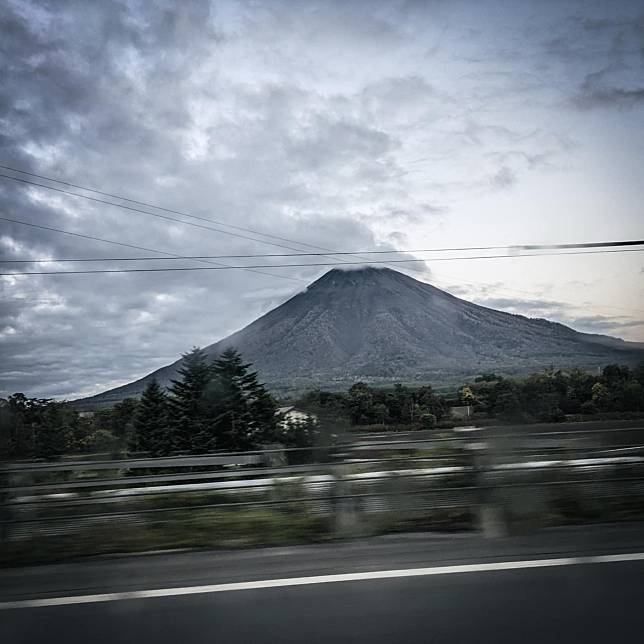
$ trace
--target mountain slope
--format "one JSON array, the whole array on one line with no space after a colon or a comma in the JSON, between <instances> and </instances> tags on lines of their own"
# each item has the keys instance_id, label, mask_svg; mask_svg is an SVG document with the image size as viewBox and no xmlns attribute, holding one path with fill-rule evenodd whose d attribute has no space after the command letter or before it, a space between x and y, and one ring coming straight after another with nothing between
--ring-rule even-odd
<instances>
[{"instance_id":1,"label":"mountain slope","mask_svg":"<svg viewBox=\"0 0 644 644\"><path fill-rule=\"evenodd\" d=\"M641 346L605 336L580 333L560 324L497 311L462 300L432 286L390 269L365 268L349 271L333 269L311 284L308 288L239 331L204 349L213 358L226 348L233 346L259 371L262 379L275 387L307 387L334 382L406 380L430 381L449 374L475 373L482 370L525 371L551 365L560 367L601 365L611 362L631 362L644 357ZM180 360L137 381L85 400L94 403L109 402L140 393L152 376L166 386L180 365Z\"/></svg>"}]
</instances>

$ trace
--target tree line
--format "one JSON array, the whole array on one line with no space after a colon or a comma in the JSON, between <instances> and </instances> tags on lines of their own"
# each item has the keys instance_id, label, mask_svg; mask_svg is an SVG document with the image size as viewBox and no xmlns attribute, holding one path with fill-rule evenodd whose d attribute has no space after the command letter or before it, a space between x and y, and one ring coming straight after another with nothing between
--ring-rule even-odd
<instances>
[{"instance_id":1,"label":"tree line","mask_svg":"<svg viewBox=\"0 0 644 644\"><path fill-rule=\"evenodd\" d=\"M462 403L471 405L479 415L502 420L551 422L564 421L568 416L644 412L644 363L633 369L624 365L611 364L603 368L600 373L593 374L577 369L568 371L548 369L523 379L504 378L495 374L483 374L460 390L459 398Z\"/></svg>"},{"instance_id":2,"label":"tree line","mask_svg":"<svg viewBox=\"0 0 644 644\"><path fill-rule=\"evenodd\" d=\"M407 425L414 424L427 428L433 428L441 420L449 416L449 402L446 397L435 392L431 386L413 387L397 384L392 388L380 388L372 387L363 382L354 383L346 392L331 392L319 390L308 392L296 401L296 406L330 422L334 420L345 420L351 425Z\"/></svg>"},{"instance_id":3,"label":"tree line","mask_svg":"<svg viewBox=\"0 0 644 644\"><path fill-rule=\"evenodd\" d=\"M577 369L566 371L549 369L521 379L504 377L493 373L481 374L451 394L441 394L429 386L412 387L400 384L387 388L376 388L359 381L343 392L311 391L291 402L298 408L318 419L318 423L287 424L276 412L278 404L237 351L229 349L210 364L202 350L197 348L185 355L177 377L166 392L156 381L151 381L139 399L126 399L113 407L86 414L75 411L68 404L47 399L28 398L19 392L0 402L0 453L9 458L52 458L64 453L119 452L142 452L155 456L183 453L203 453L215 450L247 450L271 443L304 448L329 437L324 434L351 426L403 426L429 429L450 424L451 406L468 404L474 412L473 422L556 422L579 415L586 416L644 412L644 364L633 369L623 365L608 365L599 373L593 374Z\"/></svg>"},{"instance_id":4,"label":"tree line","mask_svg":"<svg viewBox=\"0 0 644 644\"><path fill-rule=\"evenodd\" d=\"M210 364L201 348L196 348L184 356L178 375L166 392L154 379L147 386L139 400L127 399L111 408L87 414L77 412L64 403L46 399L27 398L24 394L14 394L0 404L0 447L12 458L42 457L49 458L65 453L126 450L160 456L178 453L203 453L215 450L249 450L261 444L279 441L289 444L298 441L276 415L276 402L236 350L228 349Z\"/></svg>"},{"instance_id":5,"label":"tree line","mask_svg":"<svg viewBox=\"0 0 644 644\"><path fill-rule=\"evenodd\" d=\"M621 365L607 365L600 373L592 374L576 368L568 371L548 369L524 378L510 378L492 373L481 374L455 392L447 395L438 393L428 386L410 387L398 384L391 388L375 388L361 382L353 385L345 392L312 391L303 396L295 403L303 409L331 419L344 419L352 425L406 425L425 428L448 424L452 407L470 405L474 420L506 422L557 422L576 415L588 415L644 412L644 364L634 369Z\"/></svg>"}]
</instances>

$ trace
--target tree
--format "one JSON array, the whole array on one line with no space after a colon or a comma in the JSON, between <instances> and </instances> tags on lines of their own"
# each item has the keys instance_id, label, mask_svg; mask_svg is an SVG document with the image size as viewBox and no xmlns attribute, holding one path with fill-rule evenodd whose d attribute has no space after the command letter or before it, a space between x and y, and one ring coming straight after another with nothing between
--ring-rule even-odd
<instances>
[{"instance_id":1,"label":"tree","mask_svg":"<svg viewBox=\"0 0 644 644\"><path fill-rule=\"evenodd\" d=\"M590 402L592 393L591 390L594 383L594 378L587 373L579 369L572 369L568 376L566 390L561 403L563 411L566 413L572 414L580 412L585 413L593 406Z\"/></svg>"},{"instance_id":2,"label":"tree","mask_svg":"<svg viewBox=\"0 0 644 644\"><path fill-rule=\"evenodd\" d=\"M566 380L560 371L545 370L529 377L523 382L518 385L523 394L522 399L522 410L528 412L532 418L544 422L563 420L564 416L560 406L561 401L566 391Z\"/></svg>"},{"instance_id":3,"label":"tree","mask_svg":"<svg viewBox=\"0 0 644 644\"><path fill-rule=\"evenodd\" d=\"M503 380L497 384L494 390L495 394L493 406L494 413L504 420L517 420L521 418L523 413L523 408L520 397L520 388L514 383L508 380Z\"/></svg>"},{"instance_id":4,"label":"tree","mask_svg":"<svg viewBox=\"0 0 644 644\"><path fill-rule=\"evenodd\" d=\"M640 411L644 410L644 387L636 380L632 379L625 383L624 388L624 409L628 411Z\"/></svg>"},{"instance_id":5,"label":"tree","mask_svg":"<svg viewBox=\"0 0 644 644\"><path fill-rule=\"evenodd\" d=\"M172 381L168 403L169 421L172 428L174 445L177 449L184 450L192 449L195 436L202 435L206 428L206 416L203 397L212 376L211 368L207 363L205 354L200 348L196 347L190 352L183 355L183 363L178 373L180 378Z\"/></svg>"},{"instance_id":6,"label":"tree","mask_svg":"<svg viewBox=\"0 0 644 644\"><path fill-rule=\"evenodd\" d=\"M366 424L370 422L373 412L373 395L371 389L364 382L357 382L350 387L348 391L348 397L347 402L351 423L355 425L360 424Z\"/></svg>"},{"instance_id":7,"label":"tree","mask_svg":"<svg viewBox=\"0 0 644 644\"><path fill-rule=\"evenodd\" d=\"M21 393L16 393L3 402L0 418L2 425L2 443L6 446L7 456L21 458L36 456L42 458L55 458L69 449L70 426L77 413L67 409L64 404L50 399L29 398Z\"/></svg>"},{"instance_id":8,"label":"tree","mask_svg":"<svg viewBox=\"0 0 644 644\"><path fill-rule=\"evenodd\" d=\"M421 425L423 429L434 429L437 423L437 419L435 415L431 413L422 413L420 417Z\"/></svg>"},{"instance_id":9,"label":"tree","mask_svg":"<svg viewBox=\"0 0 644 644\"><path fill-rule=\"evenodd\" d=\"M136 414L138 403L137 399L133 398L127 398L122 401L114 405L112 408L99 410L95 413L93 425L96 431L101 430L106 431L119 439L124 443L130 442L134 429L134 419Z\"/></svg>"},{"instance_id":10,"label":"tree","mask_svg":"<svg viewBox=\"0 0 644 644\"><path fill-rule=\"evenodd\" d=\"M254 373L247 389L248 395L248 402L253 423L253 440L260 442L268 442L274 440L277 424L276 412L277 406L275 400L262 383L258 382L256 373Z\"/></svg>"},{"instance_id":11,"label":"tree","mask_svg":"<svg viewBox=\"0 0 644 644\"><path fill-rule=\"evenodd\" d=\"M384 426L388 418L389 411L387 405L380 402L373 405L372 410L372 415L374 420Z\"/></svg>"},{"instance_id":12,"label":"tree","mask_svg":"<svg viewBox=\"0 0 644 644\"><path fill-rule=\"evenodd\" d=\"M608 385L618 385L628 380L630 376L630 370L628 366L615 364L609 364L602 371L603 378Z\"/></svg>"},{"instance_id":13,"label":"tree","mask_svg":"<svg viewBox=\"0 0 644 644\"><path fill-rule=\"evenodd\" d=\"M87 451L100 452L109 452L113 454L118 452L121 442L118 437L114 436L112 433L105 429L98 429L85 438L85 443Z\"/></svg>"},{"instance_id":14,"label":"tree","mask_svg":"<svg viewBox=\"0 0 644 644\"><path fill-rule=\"evenodd\" d=\"M445 399L440 395L434 392L431 386L424 386L419 389L416 395L418 400L419 405L423 413L429 413L435 416L437 420L443 418L447 412L447 405Z\"/></svg>"},{"instance_id":15,"label":"tree","mask_svg":"<svg viewBox=\"0 0 644 644\"><path fill-rule=\"evenodd\" d=\"M6 456L21 458L33 456L35 448L35 427L33 421L33 414L30 414L30 408L36 399L28 399L22 392L11 395L8 399L2 401L2 406L0 410L0 426L2 433L3 455L6 449Z\"/></svg>"},{"instance_id":16,"label":"tree","mask_svg":"<svg viewBox=\"0 0 644 644\"><path fill-rule=\"evenodd\" d=\"M97 431L108 433L113 439L113 444L118 441L108 429L97 429L98 425L94 422L95 418L75 412L73 412L70 422L70 432L68 435L68 451L78 453L98 451L105 451L98 446L107 444L105 440L95 441Z\"/></svg>"},{"instance_id":17,"label":"tree","mask_svg":"<svg viewBox=\"0 0 644 644\"><path fill-rule=\"evenodd\" d=\"M275 402L263 385L257 380L257 372L249 372L250 364L243 363L241 355L235 349L231 348L223 352L214 362L211 369L212 379L205 394L205 403L209 420L209 429L198 438L199 447L216 447L233 450L249 449L259 442L273 440L276 432Z\"/></svg>"},{"instance_id":18,"label":"tree","mask_svg":"<svg viewBox=\"0 0 644 644\"><path fill-rule=\"evenodd\" d=\"M127 439L133 433L133 423L136 413L138 405L138 401L133 398L127 398L115 405L112 411L112 426L110 430L113 435L120 438Z\"/></svg>"},{"instance_id":19,"label":"tree","mask_svg":"<svg viewBox=\"0 0 644 644\"><path fill-rule=\"evenodd\" d=\"M592 396L591 400L599 411L604 411L608 409L610 402L610 392L607 386L600 382L596 382L591 389Z\"/></svg>"},{"instance_id":20,"label":"tree","mask_svg":"<svg viewBox=\"0 0 644 644\"><path fill-rule=\"evenodd\" d=\"M161 456L169 454L173 449L173 438L168 416L168 402L166 394L154 378L147 386L141 397L134 420L134 432L130 445L131 449L146 451L153 456Z\"/></svg>"},{"instance_id":21,"label":"tree","mask_svg":"<svg viewBox=\"0 0 644 644\"><path fill-rule=\"evenodd\" d=\"M63 454L66 450L67 444L66 435L70 430L65 424L65 420L60 403L52 402L44 409L35 433L35 456L47 459L54 459Z\"/></svg>"},{"instance_id":22,"label":"tree","mask_svg":"<svg viewBox=\"0 0 644 644\"><path fill-rule=\"evenodd\" d=\"M642 385L644 386L644 362L641 362L633 371L633 378Z\"/></svg>"},{"instance_id":23,"label":"tree","mask_svg":"<svg viewBox=\"0 0 644 644\"><path fill-rule=\"evenodd\" d=\"M477 399L471 388L468 386L463 386L459 391L459 400L462 405L469 405L473 406L477 404Z\"/></svg>"}]
</instances>

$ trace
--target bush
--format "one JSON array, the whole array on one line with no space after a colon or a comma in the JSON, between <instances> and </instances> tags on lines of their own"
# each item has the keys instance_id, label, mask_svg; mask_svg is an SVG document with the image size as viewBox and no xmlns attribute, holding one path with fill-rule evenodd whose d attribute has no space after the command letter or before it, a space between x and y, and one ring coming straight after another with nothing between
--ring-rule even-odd
<instances>
[{"instance_id":1,"label":"bush","mask_svg":"<svg viewBox=\"0 0 644 644\"><path fill-rule=\"evenodd\" d=\"M430 413L426 413L421 416L421 424L423 429L434 429L437 424L437 419L435 415Z\"/></svg>"},{"instance_id":2,"label":"bush","mask_svg":"<svg viewBox=\"0 0 644 644\"><path fill-rule=\"evenodd\" d=\"M114 452L118 450L120 445L120 440L110 432L104 429L98 429L86 438L85 446L88 452Z\"/></svg>"},{"instance_id":3,"label":"bush","mask_svg":"<svg viewBox=\"0 0 644 644\"><path fill-rule=\"evenodd\" d=\"M593 401L586 401L581 404L580 410L582 414L594 414L598 411L597 407Z\"/></svg>"}]
</instances>

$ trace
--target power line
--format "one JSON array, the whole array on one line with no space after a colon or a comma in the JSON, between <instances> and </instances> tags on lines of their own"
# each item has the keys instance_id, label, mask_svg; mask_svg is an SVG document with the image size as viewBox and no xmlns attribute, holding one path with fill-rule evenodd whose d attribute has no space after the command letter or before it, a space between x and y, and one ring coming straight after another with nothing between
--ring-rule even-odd
<instances>
[{"instance_id":1,"label":"power line","mask_svg":"<svg viewBox=\"0 0 644 644\"><path fill-rule=\"evenodd\" d=\"M304 257L328 256L327 253L312 253L244 254L210 255L176 255L161 258L153 256L121 257L62 258L34 259L0 259L0 263L50 263L101 262L177 260L226 259ZM347 256L374 254L405 254L441 252L473 251L506 249L511 253L517 249L575 249L616 247L644 245L644 240L632 240L627 241L614 241L587 243L513 246L500 246L415 249L389 250L365 250L336 252L331 255Z\"/></svg>"},{"instance_id":2,"label":"power line","mask_svg":"<svg viewBox=\"0 0 644 644\"><path fill-rule=\"evenodd\" d=\"M334 263L277 264L271 264L240 266L184 267L125 269L103 269L64 271L37 271L0 273L0 276L39 275L99 274L120 273L165 272L222 270L235 269L286 268L309 267L341 266L348 265L372 265L396 263L403 263L470 260L495 259L514 259L520 257L531 257L598 254L605 253L638 252L644 251L644 249L615 249L613 250L567 251L560 253L535 253L519 255L492 255L457 257L451 257L379 261Z\"/></svg>"},{"instance_id":3,"label":"power line","mask_svg":"<svg viewBox=\"0 0 644 644\"><path fill-rule=\"evenodd\" d=\"M230 259L273 258L298 257L316 257L318 256L329 257L330 255L326 253L293 253L291 254L252 254L230 255L206 255L202 256L178 255L170 257L156 257L150 256L128 257L78 258L34 259L0 259L0 264L33 263L64 263L87 262L121 262L173 260ZM398 251L359 251L360 254L395 254L429 252L441 252L449 250L460 250L458 249L435 249L434 251L428 250ZM332 255L347 255L352 256L356 254L352 252L339 252Z\"/></svg>"},{"instance_id":4,"label":"power line","mask_svg":"<svg viewBox=\"0 0 644 644\"><path fill-rule=\"evenodd\" d=\"M58 179L53 178L4 165L0 165L4 169L112 198L170 213L211 222L230 228L311 248L327 251L326 253L314 253L202 256L187 256L83 234L5 218L0 218L10 222L99 242L112 244L127 248L158 253L165 256L148 259L169 260L185 259L207 264L220 264L205 260L218 259L230 259L259 257L322 256L358 256L358 254L388 254L429 252L496 250L507 248L511 252L520 252L525 250L604 247L608 245L642 245L642 241L608 243L529 245L520 245L509 247L500 246L430 249L422 249L391 251L371 251L337 252L327 248L278 236L212 219L201 218L182 211L171 209ZM39 260L4 260L8 263L83 262L98 261L138 261L149 258L79 258L75 259ZM243 270L294 281L304 281L284 275L278 275L244 267ZM88 196L65 191L67 195L84 198ZM31 184L48 189L57 189L32 182ZM121 204L113 204L105 202L109 205L126 208ZM20 181L18 178L2 175L7 178ZM268 244L263 240L247 239ZM628 310L622 307L610 307ZM229 235L226 231L218 231ZM222 269L230 267L223 265ZM141 211L145 214L154 214Z\"/></svg>"},{"instance_id":5,"label":"power line","mask_svg":"<svg viewBox=\"0 0 644 644\"><path fill-rule=\"evenodd\" d=\"M460 251L487 250L493 250L506 247L493 247L447 248L401 250L350 251L329 253L289 253L267 254L249 254L207 255L202 256L178 255L165 258L147 256L129 257L103 257L81 258L17 259L0 259L0 263L46 263L124 261L147 261L183 259L187 260L208 259L231 259L254 258L314 257L318 256L331 257L338 255L347 256L373 254L393 254Z\"/></svg>"},{"instance_id":6,"label":"power line","mask_svg":"<svg viewBox=\"0 0 644 644\"><path fill-rule=\"evenodd\" d=\"M89 240L101 242L142 251L158 253L173 258L185 258L183 256L160 250L108 239L65 230L53 227L46 226L0 216L0 220L48 231L67 235ZM263 272L262 271L252 270L254 272L265 275L293 281L305 281L288 276ZM209 261L203 260L194 260L207 264L220 264L218 263ZM228 267L224 264L221 264L222 267Z\"/></svg>"},{"instance_id":7,"label":"power line","mask_svg":"<svg viewBox=\"0 0 644 644\"><path fill-rule=\"evenodd\" d=\"M535 245L518 245L510 246L509 249L513 251L519 252L523 250L546 250L565 249L588 248L613 247L622 247L629 246L644 245L644 240L623 240L621 241L607 241L597 242L575 243Z\"/></svg>"},{"instance_id":8,"label":"power line","mask_svg":"<svg viewBox=\"0 0 644 644\"><path fill-rule=\"evenodd\" d=\"M275 239L289 243L293 243L311 248L322 250L331 251L329 249L271 234L240 226L230 224L211 218L200 217L183 211L172 209L142 201L137 200L73 183L0 164L0 168L4 169L52 182L108 197L117 199L149 208L183 216L191 217L214 223L218 225ZM85 196L75 193L71 193L77 196Z\"/></svg>"},{"instance_id":9,"label":"power line","mask_svg":"<svg viewBox=\"0 0 644 644\"><path fill-rule=\"evenodd\" d=\"M133 212L143 214L161 219L223 234L252 241L272 245L296 251L299 250L292 247L263 240L205 225L187 221L178 218L151 212L138 208L86 195L24 179L18 177L14 177L0 173L0 177L22 183L55 191L70 196L82 198L90 201L120 208ZM193 218L205 221L211 220L193 215L185 215Z\"/></svg>"},{"instance_id":10,"label":"power line","mask_svg":"<svg viewBox=\"0 0 644 644\"><path fill-rule=\"evenodd\" d=\"M1 168L79 189L143 206L204 221L215 223L227 227L299 245L335 254L332 249L319 246L257 231L239 226L232 225L209 218L205 218L182 211L170 209L106 192L38 174L10 167L11 166L0 165ZM161 218L179 222L198 227L199 225L172 218L108 201L34 182L4 174L0 174L1 177L51 190L105 204ZM202 227L240 238L299 252L298 248L241 235L218 229Z\"/></svg>"},{"instance_id":11,"label":"power line","mask_svg":"<svg viewBox=\"0 0 644 644\"><path fill-rule=\"evenodd\" d=\"M151 212L130 206L92 197L74 192L70 190L65 190L26 179L23 179L5 174L0 174L0 177L21 183L51 190L74 197L78 197L91 201L104 204L158 218L208 230L259 243L300 252L300 249L269 241L235 233L210 226L206 226L156 213ZM0 166L6 169L35 177L56 183L73 187L123 201L126 201L150 208L181 215L182 216L209 222L228 227L279 240L298 245L325 251L332 252L330 249L301 242L287 239L287 238L260 232L239 226L235 226L214 220L212 218L202 217L178 210L174 210L124 197L107 192L104 192L68 182L14 168L7 166Z\"/></svg>"},{"instance_id":12,"label":"power line","mask_svg":"<svg viewBox=\"0 0 644 644\"><path fill-rule=\"evenodd\" d=\"M158 253L166 257L132 258L92 258L37 260L0 260L0 263L18 263L59 262L66 261L70 262L107 261L127 261L147 259L154 260L191 260L216 259L252 257L277 257L294 256L287 254L274 254L256 255L188 256L175 254L165 251L65 230L4 217L0 217L0 220L85 239L143 251ZM400 251L356 251L362 254L371 254L456 251L477 250L490 250L508 247L502 246L490 246L488 247L472 247L421 249L416 249ZM541 245L540 248L587 247L591 244L577 244ZM601 242L602 245L641 245L641 241L623 241L621 242ZM531 292L506 288L501 290L527 295L535 295ZM267 275L297 281L306 281L287 276L268 273L261 273ZM604 307L636 312L642 312L640 310L614 307ZM469 281L466 283L487 286L487 283ZM302 253L301 256L315 256L315 253ZM451 280L458 279L453 276L443 275ZM512 248L525 248L529 246L513 246ZM23 301L32 302L37 301L30 298ZM434 276L441 277L441 275L433 272ZM495 291L500 290L495 285ZM592 243L596 246L600 243ZM347 252L346 254L356 254Z\"/></svg>"},{"instance_id":13,"label":"power line","mask_svg":"<svg viewBox=\"0 0 644 644\"><path fill-rule=\"evenodd\" d=\"M34 173L4 165L0 165L4 169L119 200L203 221L212 222L227 227L324 251L324 253L301 253L299 249L238 234L216 228L193 223L105 200L8 175L0 174L0 177L100 203L183 224L290 250L298 252L293 254L224 255L220 256L185 256L153 250L166 255L168 259L186 259L209 263L206 259L307 256L325 256L331 259L335 256L358 256L368 254L461 251L496 250L507 248L509 252L519 253L526 250L590 248L643 245L644 240L633 240L617 242L598 242L579 244L517 245L508 247L500 246L388 251L372 251L338 252L322 247L242 227L141 201L39 174ZM12 263L27 263L98 261L134 261L145 260L149 258L132 258L100 259L86 258L84 259L38 260L6 260ZM63 233L109 243L119 243L42 226L41 228ZM383 264L408 262L412 263L426 260L388 260L388 262L377 262ZM348 265L375 262L349 262L341 260ZM126 244L121 244L135 249L150 250ZM4 220L29 225L15 220ZM262 274L276 276L269 273ZM277 276L292 279L285 276Z\"/></svg>"},{"instance_id":14,"label":"power line","mask_svg":"<svg viewBox=\"0 0 644 644\"><path fill-rule=\"evenodd\" d=\"M295 251L302 255L315 256L357 256L368 254L383 253L388 251L335 252L331 249L227 223L210 218L202 217L178 210L156 205L59 179L0 164L0 168L55 183L146 207L219 225L282 241L320 250L325 253L301 253L299 249L254 238L211 227L201 225L147 211L73 192L0 173L0 177L52 190L73 196L176 222L225 234L252 241ZM588 248L615 246L642 245L644 241L626 241L622 242L604 242L580 244L518 245L509 247L509 252L519 252L529 250ZM396 252L428 252L498 250L504 246L491 246L489 247L479 247L401 251ZM198 260L222 258L236 258L253 257L253 255L193 257L186 256L185 258ZM254 255L256 257L287 257L291 254ZM123 258L115 261L133 261L134 258ZM90 261L92 260L58 260L56 261ZM30 260L34 264L40 260ZM180 259L179 255L173 258ZM341 260L345 263L353 263Z\"/></svg>"}]
</instances>

